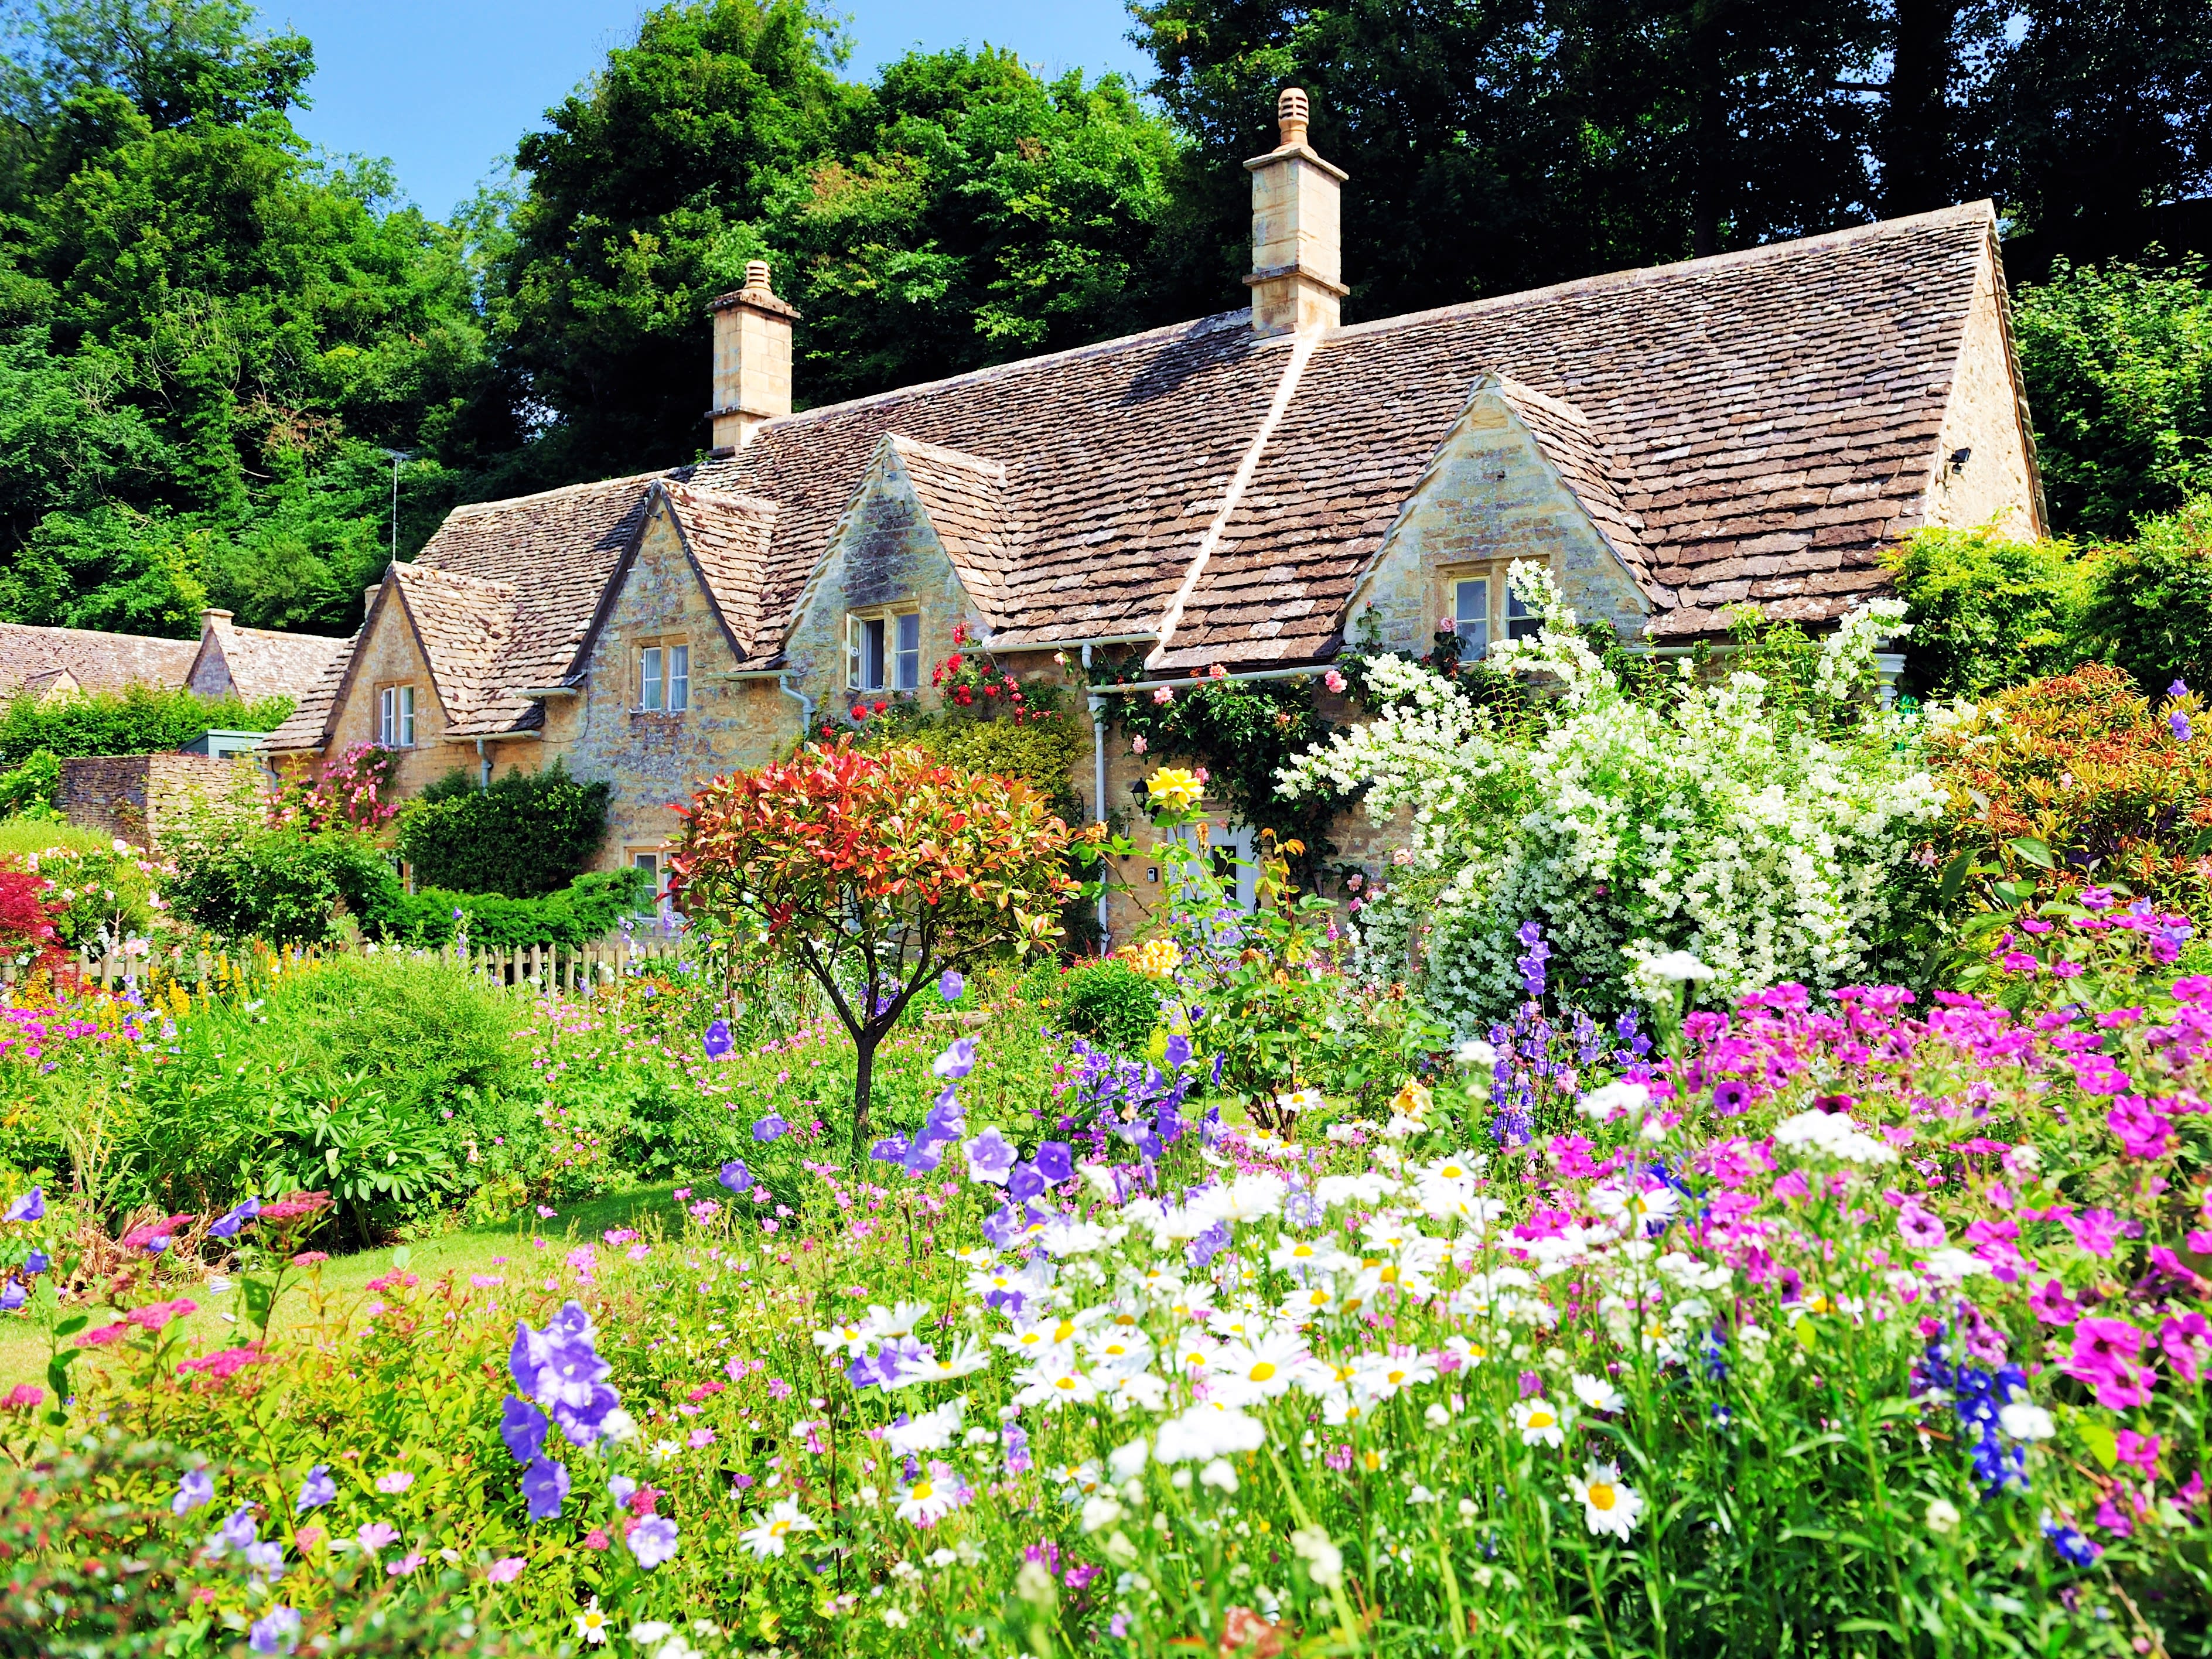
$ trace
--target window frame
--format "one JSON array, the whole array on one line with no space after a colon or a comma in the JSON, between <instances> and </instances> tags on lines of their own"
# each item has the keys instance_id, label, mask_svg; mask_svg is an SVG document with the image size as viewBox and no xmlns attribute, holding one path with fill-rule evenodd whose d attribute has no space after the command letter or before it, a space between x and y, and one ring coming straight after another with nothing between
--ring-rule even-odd
<instances>
[{"instance_id":1,"label":"window frame","mask_svg":"<svg viewBox=\"0 0 2212 1659\"><path fill-rule=\"evenodd\" d=\"M1462 641L1462 660L1474 661L1486 657L1499 642L1533 636L1540 629L1541 617L1528 609L1510 590L1507 575L1515 560L1506 559L1447 565L1437 571L1442 591L1438 617L1448 612L1454 619ZM1485 637L1481 651L1466 648L1467 629L1459 607L1462 584L1486 582Z\"/></svg>"},{"instance_id":2,"label":"window frame","mask_svg":"<svg viewBox=\"0 0 2212 1659\"><path fill-rule=\"evenodd\" d=\"M689 712L690 663L688 635L673 634L644 637L633 641L634 692L632 712L658 714L683 714Z\"/></svg>"},{"instance_id":3,"label":"window frame","mask_svg":"<svg viewBox=\"0 0 2212 1659\"><path fill-rule=\"evenodd\" d=\"M377 687L376 740L380 747L396 750L416 747L416 687L411 682L394 682Z\"/></svg>"},{"instance_id":4,"label":"window frame","mask_svg":"<svg viewBox=\"0 0 2212 1659\"><path fill-rule=\"evenodd\" d=\"M915 694L919 692L922 642L922 609L917 603L900 602L848 611L846 690L854 693ZM905 642L910 632L913 643Z\"/></svg>"}]
</instances>

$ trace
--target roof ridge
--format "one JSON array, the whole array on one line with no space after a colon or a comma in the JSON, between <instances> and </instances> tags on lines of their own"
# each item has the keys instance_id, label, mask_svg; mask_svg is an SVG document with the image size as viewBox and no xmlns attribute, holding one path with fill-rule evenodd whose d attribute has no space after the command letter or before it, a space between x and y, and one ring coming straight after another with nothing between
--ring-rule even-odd
<instances>
[{"instance_id":1,"label":"roof ridge","mask_svg":"<svg viewBox=\"0 0 2212 1659\"><path fill-rule=\"evenodd\" d=\"M518 585L509 579L479 576L414 562L398 561L391 567L396 577L404 580L418 580L434 577L451 583L472 585L512 595L519 591Z\"/></svg>"},{"instance_id":2,"label":"roof ridge","mask_svg":"<svg viewBox=\"0 0 2212 1659\"><path fill-rule=\"evenodd\" d=\"M521 504L626 484L634 484L641 489L654 480L666 479L678 471L689 471L689 464L680 464L635 473L574 483L526 494L458 504L448 511L447 519L495 510L507 510Z\"/></svg>"},{"instance_id":3,"label":"roof ridge","mask_svg":"<svg viewBox=\"0 0 2212 1659\"><path fill-rule=\"evenodd\" d=\"M1002 483L1006 476L1006 463L969 451L920 439L894 429L886 432L885 439L902 452L915 452L931 459L945 459L953 464L964 465L972 470L995 474Z\"/></svg>"},{"instance_id":4,"label":"roof ridge","mask_svg":"<svg viewBox=\"0 0 2212 1659\"><path fill-rule=\"evenodd\" d=\"M756 510L779 511L781 504L775 497L744 490L725 489L664 477L654 481L672 497L705 496L714 501L733 502Z\"/></svg>"},{"instance_id":5,"label":"roof ridge","mask_svg":"<svg viewBox=\"0 0 2212 1659\"><path fill-rule=\"evenodd\" d=\"M1995 204L1987 198L1920 214L1875 221L1802 237L1778 240L1742 249L1651 266L1632 267L1562 282L1345 325L1327 336L1328 342L1555 300L1582 293L1599 293L1643 283L1696 270L1715 270L1780 260L1805 253L1820 252L1906 229L1982 220L1995 228Z\"/></svg>"},{"instance_id":6,"label":"roof ridge","mask_svg":"<svg viewBox=\"0 0 2212 1659\"><path fill-rule=\"evenodd\" d=\"M1249 324L1249 308L1242 308L1167 325L1083 345L1013 359L927 381L917 382L831 404L817 405L774 420L760 429L763 433L786 430L811 420L977 383L1041 365L1073 362L1112 353L1154 337L1194 338ZM1286 335L1255 337L1255 345L1288 344L1293 337Z\"/></svg>"}]
</instances>

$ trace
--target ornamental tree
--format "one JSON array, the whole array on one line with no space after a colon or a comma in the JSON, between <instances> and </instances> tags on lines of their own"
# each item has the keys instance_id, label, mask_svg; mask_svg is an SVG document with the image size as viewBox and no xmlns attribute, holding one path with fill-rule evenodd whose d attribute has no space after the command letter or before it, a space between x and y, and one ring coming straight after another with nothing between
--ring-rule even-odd
<instances>
[{"instance_id":1,"label":"ornamental tree","mask_svg":"<svg viewBox=\"0 0 2212 1659\"><path fill-rule=\"evenodd\" d=\"M832 746L806 744L790 759L712 780L693 797L670 868L672 900L687 915L708 917L732 932L742 919L764 929L768 947L800 963L819 983L856 1045L854 1143L867 1139L873 1055L915 993L948 969L1003 947L1024 953L1048 945L1059 933L1059 911L1078 890L1065 866L1070 847L1096 831L1072 832L1034 790L1015 779L953 769L915 747L863 753L846 737Z\"/></svg>"}]
</instances>

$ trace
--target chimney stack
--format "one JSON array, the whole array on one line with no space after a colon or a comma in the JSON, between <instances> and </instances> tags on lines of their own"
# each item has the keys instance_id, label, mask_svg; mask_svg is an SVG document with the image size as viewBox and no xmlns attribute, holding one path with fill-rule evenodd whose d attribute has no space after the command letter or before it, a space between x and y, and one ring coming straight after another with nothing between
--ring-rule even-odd
<instances>
[{"instance_id":1,"label":"chimney stack","mask_svg":"<svg viewBox=\"0 0 2212 1659\"><path fill-rule=\"evenodd\" d=\"M712 442L716 453L735 453L769 420L789 415L792 408L792 334L798 311L771 291L769 265L763 260L748 262L744 287L711 301L714 326L714 397Z\"/></svg>"},{"instance_id":2,"label":"chimney stack","mask_svg":"<svg viewBox=\"0 0 2212 1659\"><path fill-rule=\"evenodd\" d=\"M1309 103L1303 89L1286 87L1279 97L1279 144L1273 152L1245 162L1253 177L1253 270L1244 281L1252 289L1251 320L1254 332L1263 335L1326 330L1339 325L1341 298L1348 290L1341 280L1341 185L1347 174L1319 156L1307 143Z\"/></svg>"}]
</instances>

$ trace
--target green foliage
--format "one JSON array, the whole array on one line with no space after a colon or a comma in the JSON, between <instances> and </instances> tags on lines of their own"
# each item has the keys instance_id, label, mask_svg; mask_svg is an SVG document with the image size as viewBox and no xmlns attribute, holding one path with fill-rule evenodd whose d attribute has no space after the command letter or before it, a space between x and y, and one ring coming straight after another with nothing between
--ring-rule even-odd
<instances>
[{"instance_id":1,"label":"green foliage","mask_svg":"<svg viewBox=\"0 0 2212 1659\"><path fill-rule=\"evenodd\" d=\"M2084 642L2131 677L2146 694L2160 695L2178 678L2202 690L2212 687L2212 495L2205 495L2173 513L2143 521L2133 542L2106 551L2081 623Z\"/></svg>"},{"instance_id":2,"label":"green foliage","mask_svg":"<svg viewBox=\"0 0 2212 1659\"><path fill-rule=\"evenodd\" d=\"M374 915L400 888L385 855L367 837L347 827L311 830L298 822L271 825L262 819L258 802L249 798L208 805L195 812L169 846L178 872L167 884L167 897L182 920L228 940L257 938L277 945L322 945L339 937L339 908L362 917Z\"/></svg>"},{"instance_id":3,"label":"green foliage","mask_svg":"<svg viewBox=\"0 0 2212 1659\"><path fill-rule=\"evenodd\" d=\"M1976 697L2028 679L2070 669L2083 654L2075 634L2096 571L2095 562L2063 541L2008 541L1990 530L1932 528L1919 532L1893 562L1899 597L1906 603L1911 630L1903 641L1907 662L1900 690L1923 701L1960 696Z\"/></svg>"},{"instance_id":4,"label":"green foliage","mask_svg":"<svg viewBox=\"0 0 2212 1659\"><path fill-rule=\"evenodd\" d=\"M467 893L530 898L554 893L589 866L605 840L611 783L578 781L558 759L551 767L528 774L518 767L480 790L465 769L457 768L408 806L397 824L397 849L420 884Z\"/></svg>"},{"instance_id":5,"label":"green foliage","mask_svg":"<svg viewBox=\"0 0 2212 1659\"><path fill-rule=\"evenodd\" d=\"M2014 331L2038 442L2038 457L2052 520L2066 533L2108 538L2124 538L2142 517L2176 508L2188 495L2212 489L2212 289L2203 258L2190 257L2164 270L2125 264L2076 268L2059 260L2048 283L2023 289L2014 302Z\"/></svg>"},{"instance_id":6,"label":"green foliage","mask_svg":"<svg viewBox=\"0 0 2212 1659\"><path fill-rule=\"evenodd\" d=\"M50 884L46 898L58 945L70 951L88 946L135 959L148 949L147 937L157 922L163 871L157 860L131 844L94 836L55 834L64 825L46 824L46 835L25 834L21 854L0 851L0 861L37 873Z\"/></svg>"},{"instance_id":7,"label":"green foliage","mask_svg":"<svg viewBox=\"0 0 2212 1659\"><path fill-rule=\"evenodd\" d=\"M0 814L10 817L56 817L56 799L60 780L59 760L52 750L42 746L33 750L15 769L0 775Z\"/></svg>"},{"instance_id":8,"label":"green foliage","mask_svg":"<svg viewBox=\"0 0 2212 1659\"><path fill-rule=\"evenodd\" d=\"M652 877L645 871L627 867L583 873L562 889L523 899L422 887L409 896L395 882L379 890L363 920L368 933L412 946L445 946L464 932L475 947L508 950L532 945L580 945L603 939L619 927L623 918L652 908Z\"/></svg>"},{"instance_id":9,"label":"green foliage","mask_svg":"<svg viewBox=\"0 0 2212 1659\"><path fill-rule=\"evenodd\" d=\"M1060 1023L1064 1030L1125 1054L1141 1053L1161 1018L1161 994L1156 982L1118 959L1111 959L1073 968L1066 977Z\"/></svg>"},{"instance_id":10,"label":"green foliage","mask_svg":"<svg viewBox=\"0 0 2212 1659\"><path fill-rule=\"evenodd\" d=\"M208 700L183 689L137 684L120 691L73 695L44 700L27 691L10 699L0 716L0 763L19 766L40 749L59 757L142 754L176 750L211 729L271 732L292 709L291 698L279 696L246 703L233 696Z\"/></svg>"},{"instance_id":11,"label":"green foliage","mask_svg":"<svg viewBox=\"0 0 2212 1659\"><path fill-rule=\"evenodd\" d=\"M1002 720L946 720L921 731L915 740L947 764L971 772L993 774L1019 780L1046 799L1060 802L1069 795L1072 769L1085 746L1074 724L1063 715L1020 723Z\"/></svg>"}]
</instances>

